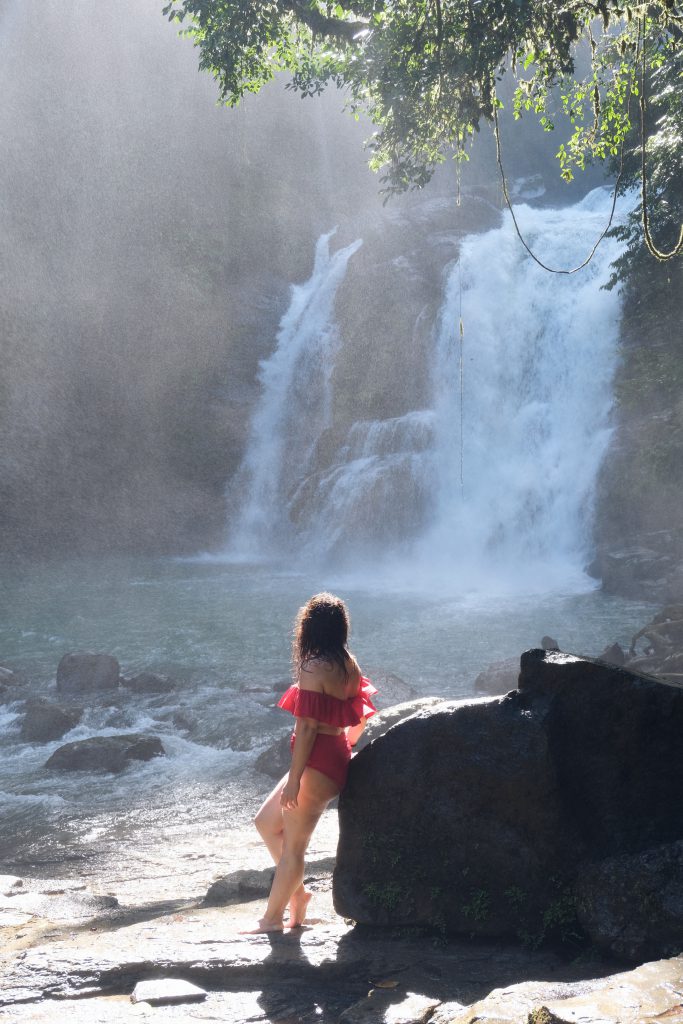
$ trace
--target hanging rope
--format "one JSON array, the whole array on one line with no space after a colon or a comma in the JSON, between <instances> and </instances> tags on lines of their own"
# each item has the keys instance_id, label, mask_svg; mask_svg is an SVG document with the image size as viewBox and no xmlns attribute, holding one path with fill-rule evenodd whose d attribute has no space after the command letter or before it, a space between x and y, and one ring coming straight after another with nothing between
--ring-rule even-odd
<instances>
[{"instance_id":1,"label":"hanging rope","mask_svg":"<svg viewBox=\"0 0 683 1024\"><path fill-rule=\"evenodd\" d=\"M459 338L460 342L459 355L460 399L460 476L461 494L464 498L464 436L463 432L464 426L464 325L462 313L462 282L461 253L459 253L458 262L459 284Z\"/></svg>"},{"instance_id":2,"label":"hanging rope","mask_svg":"<svg viewBox=\"0 0 683 1024\"><path fill-rule=\"evenodd\" d=\"M641 172L641 218L646 246L651 255L660 262L666 262L683 253L683 224L681 224L678 241L672 250L663 253L655 244L650 231L647 203L646 145L645 132L646 109L645 88L645 20L640 18L638 28L638 42L641 54L640 71L640 94L639 98L640 118Z\"/></svg>"},{"instance_id":3,"label":"hanging rope","mask_svg":"<svg viewBox=\"0 0 683 1024\"><path fill-rule=\"evenodd\" d=\"M510 198L507 184L507 180L503 166L501 152L500 132L498 118L496 97L494 92L493 120L496 145L497 162L500 171L502 187L505 202L510 212L515 230L522 244L529 255L541 268L548 272L556 274L571 275L583 269L592 259L599 246L607 234L612 224L617 200L618 190L624 167L624 138L621 143L619 171L615 182L610 213L606 227L598 238L587 257L578 265L570 269L554 268L547 265L539 258L535 254L529 246L521 233ZM630 89L627 105L627 113L630 106Z\"/></svg>"}]
</instances>

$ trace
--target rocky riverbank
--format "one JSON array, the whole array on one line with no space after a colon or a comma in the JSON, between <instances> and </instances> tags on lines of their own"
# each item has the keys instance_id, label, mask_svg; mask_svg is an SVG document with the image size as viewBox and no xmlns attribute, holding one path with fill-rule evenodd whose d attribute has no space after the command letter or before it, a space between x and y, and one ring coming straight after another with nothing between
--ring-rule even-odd
<instances>
[{"instance_id":1,"label":"rocky riverbank","mask_svg":"<svg viewBox=\"0 0 683 1024\"><path fill-rule=\"evenodd\" d=\"M143 892L125 905L112 896L88 892L79 883L3 877L0 902L3 984L0 996L0 1020L46 1024L68 1013L71 1022L107 1022L159 1017L169 1021L268 1022L350 1024L414 1024L430 1021L434 1024L563 1024L580 1020L610 1024L648 1024L683 1021L683 956L648 964L631 971L588 955L571 963L554 952L488 942L437 943L416 933L355 928L334 913L331 897L332 847L323 852L319 845L308 867L308 886L315 891L313 918L307 927L275 936L245 937L238 932L254 920L260 905L238 895L245 872L222 879L222 895L233 903L219 907L207 905L205 896L183 892L179 883L175 899L149 900ZM252 897L263 898L269 883L269 872L251 872L248 880ZM329 815L321 834L328 844L334 839L335 816Z\"/></svg>"}]
</instances>

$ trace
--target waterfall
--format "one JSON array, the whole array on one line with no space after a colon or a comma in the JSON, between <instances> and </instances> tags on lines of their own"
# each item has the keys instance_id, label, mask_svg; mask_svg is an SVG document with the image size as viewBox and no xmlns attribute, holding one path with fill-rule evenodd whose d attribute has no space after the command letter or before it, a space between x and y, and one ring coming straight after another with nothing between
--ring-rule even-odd
<instances>
[{"instance_id":1,"label":"waterfall","mask_svg":"<svg viewBox=\"0 0 683 1024\"><path fill-rule=\"evenodd\" d=\"M446 274L442 304L434 328L430 406L380 420L358 420L344 435L332 421L331 377L335 359L345 358L334 319L335 295L360 240L330 255L328 234L317 243L313 274L306 284L292 288L291 304L281 323L274 354L260 365L261 396L254 415L247 452L233 489L243 497L232 534L232 549L245 557L304 554L307 561L379 567L395 579L454 590L521 591L586 587L584 568L590 556L592 512L597 473L608 444L619 317L619 293L602 290L620 245L606 238L590 264L576 276L547 274L531 260L518 241L509 214L499 228L461 239L459 258ZM531 248L565 267L577 264L604 225L610 207L607 192L598 188L577 205L562 209L517 208ZM464 325L462 348L458 328L461 309Z\"/></svg>"},{"instance_id":2,"label":"waterfall","mask_svg":"<svg viewBox=\"0 0 683 1024\"><path fill-rule=\"evenodd\" d=\"M316 245L313 272L306 284L292 286L290 304L281 321L273 354L260 364L259 379L261 394L252 421L244 462L228 490L238 496L240 502L230 535L229 548L234 555L248 559L279 555L289 545L291 531L288 513L291 490L306 472L319 436L330 424L331 394L330 379L340 338L334 320L334 304L337 290L344 277L349 259L363 245L360 239L330 255L329 243L336 229L320 237Z\"/></svg>"},{"instance_id":3,"label":"waterfall","mask_svg":"<svg viewBox=\"0 0 683 1024\"><path fill-rule=\"evenodd\" d=\"M438 564L467 588L494 580L514 590L567 584L580 579L589 556L595 481L610 438L609 424L618 336L619 297L601 288L620 249L615 239L604 240L590 264L575 276L549 274L532 261L520 244L508 213L499 229L463 239L459 262L450 271L438 323L434 368L435 441L432 456L434 499L431 522L419 544L417 557L424 565L438 556ZM535 209L520 205L518 216L530 247L560 267L572 267L579 262L607 221L610 197L598 188L577 205L562 209ZM458 325L461 303L465 330L461 354Z\"/></svg>"}]
</instances>

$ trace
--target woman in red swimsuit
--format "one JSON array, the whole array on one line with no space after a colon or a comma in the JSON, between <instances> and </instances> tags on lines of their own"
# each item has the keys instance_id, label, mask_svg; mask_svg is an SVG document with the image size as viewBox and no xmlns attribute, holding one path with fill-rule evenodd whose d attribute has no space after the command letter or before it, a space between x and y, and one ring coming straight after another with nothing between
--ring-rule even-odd
<instances>
[{"instance_id":1,"label":"woman in red swimsuit","mask_svg":"<svg viewBox=\"0 0 683 1024\"><path fill-rule=\"evenodd\" d=\"M300 610L296 618L293 645L293 664L296 683L288 689L279 702L279 706L295 715L296 723L291 743L292 758L289 772L278 784L261 807L255 819L256 826L277 866L266 910L253 933L283 930L285 909L289 907L288 927L303 925L311 895L303 888L304 856L315 826L330 800L337 796L345 785L352 748L362 732L366 721L376 711L370 698L377 690L362 676L356 660L346 647L349 628L348 613L343 601L327 592L313 596Z\"/></svg>"}]
</instances>

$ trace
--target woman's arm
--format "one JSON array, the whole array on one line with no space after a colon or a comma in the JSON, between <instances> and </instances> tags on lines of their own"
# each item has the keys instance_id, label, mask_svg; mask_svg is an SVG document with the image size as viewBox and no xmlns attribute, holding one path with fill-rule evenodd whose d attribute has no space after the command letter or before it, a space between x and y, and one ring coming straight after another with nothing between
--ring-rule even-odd
<instances>
[{"instance_id":1,"label":"woman's arm","mask_svg":"<svg viewBox=\"0 0 683 1024\"><path fill-rule=\"evenodd\" d=\"M301 777L307 762L317 734L317 723L314 719L306 718L296 718L295 739L290 768L287 780L281 794L281 806L285 809L291 809L298 806L298 795Z\"/></svg>"}]
</instances>

